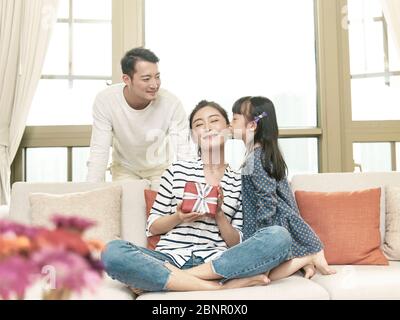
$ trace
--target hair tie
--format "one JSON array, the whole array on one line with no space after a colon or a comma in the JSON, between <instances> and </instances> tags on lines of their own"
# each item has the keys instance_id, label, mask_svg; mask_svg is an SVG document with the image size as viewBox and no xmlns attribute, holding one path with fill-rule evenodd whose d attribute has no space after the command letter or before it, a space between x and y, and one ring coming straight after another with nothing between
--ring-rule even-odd
<instances>
[{"instance_id":1,"label":"hair tie","mask_svg":"<svg viewBox=\"0 0 400 320\"><path fill-rule=\"evenodd\" d=\"M267 112L266 112L264 112L258 116L254 118L254 121L257 123L263 118L269 115L268 114Z\"/></svg>"}]
</instances>

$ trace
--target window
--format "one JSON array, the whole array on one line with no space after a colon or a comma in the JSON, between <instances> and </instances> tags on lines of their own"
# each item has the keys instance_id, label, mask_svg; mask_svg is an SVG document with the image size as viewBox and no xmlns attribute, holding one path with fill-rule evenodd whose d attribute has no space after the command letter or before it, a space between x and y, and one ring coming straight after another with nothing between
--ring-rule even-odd
<instances>
[{"instance_id":1,"label":"window","mask_svg":"<svg viewBox=\"0 0 400 320\"><path fill-rule=\"evenodd\" d=\"M400 171L400 143L396 143L396 171Z\"/></svg>"},{"instance_id":2,"label":"window","mask_svg":"<svg viewBox=\"0 0 400 320\"><path fill-rule=\"evenodd\" d=\"M285 160L288 167L288 177L290 178L296 174L315 173L319 173L318 148L318 138L283 138L278 140Z\"/></svg>"},{"instance_id":3,"label":"window","mask_svg":"<svg viewBox=\"0 0 400 320\"><path fill-rule=\"evenodd\" d=\"M87 168L86 164L89 158L90 148L86 147L82 147L78 148L73 148L73 152L72 157L73 160L72 165L72 181L77 182L82 182L86 181L87 169Z\"/></svg>"},{"instance_id":4,"label":"window","mask_svg":"<svg viewBox=\"0 0 400 320\"><path fill-rule=\"evenodd\" d=\"M34 133L39 134L40 138L35 140L34 145L27 145L24 153L26 166L25 180L31 182L44 181L48 182L85 181L87 172L86 164L89 154L89 147L74 147L78 135L81 139L77 145L82 146L82 136L90 136L90 127L82 126L92 124L92 108L95 96L111 82L112 74L112 25L111 21L112 5L112 0L60 0L57 21L50 42L43 68L42 75L30 111L27 124L30 128L36 128ZM111 180L110 176L107 172L106 180ZM43 148L38 140L43 141ZM46 138L55 135L54 139Z\"/></svg>"},{"instance_id":5,"label":"window","mask_svg":"<svg viewBox=\"0 0 400 320\"><path fill-rule=\"evenodd\" d=\"M111 10L112 0L60 0L60 4L57 23L53 32L43 69L42 76L35 95L27 123L28 126L59 125L75 125L92 124L91 112L94 99L97 93L106 87L108 81L111 81L112 68L112 39Z\"/></svg>"},{"instance_id":6,"label":"window","mask_svg":"<svg viewBox=\"0 0 400 320\"><path fill-rule=\"evenodd\" d=\"M203 99L217 101L228 111L239 97L250 95L264 95L271 99L276 106L279 128L317 128L317 90L314 0L284 0L274 1L240 0L236 1L224 0L195 0L191 1L169 0L145 0L145 44L159 56L162 83L163 87L177 95L182 101L187 113L190 113L198 102ZM318 138L302 139L300 134L299 139L282 139L281 143L291 175L302 172L318 172Z\"/></svg>"},{"instance_id":7,"label":"window","mask_svg":"<svg viewBox=\"0 0 400 320\"><path fill-rule=\"evenodd\" d=\"M375 120L400 120L400 110L399 106L400 96L400 55L396 50L392 37L382 13L382 8L379 0L348 0L350 58L351 78L352 118L354 121Z\"/></svg>"},{"instance_id":8,"label":"window","mask_svg":"<svg viewBox=\"0 0 400 320\"><path fill-rule=\"evenodd\" d=\"M89 158L90 148L88 147L76 147L72 149L72 182L85 182L87 173L87 162ZM109 170L107 169L105 179L107 181L112 181L112 177ZM109 166L111 163L111 149L110 151Z\"/></svg>"},{"instance_id":9,"label":"window","mask_svg":"<svg viewBox=\"0 0 400 320\"><path fill-rule=\"evenodd\" d=\"M353 148L355 167L356 170L364 172L368 172L372 171L379 172L390 171L392 170L391 153L391 143L354 143Z\"/></svg>"},{"instance_id":10,"label":"window","mask_svg":"<svg viewBox=\"0 0 400 320\"><path fill-rule=\"evenodd\" d=\"M242 96L251 95L265 95L275 102L280 127L317 127L316 61L315 38L314 0L289 0L269 1L247 0L234 1L226 0L194 0L190 1L170 0L145 0L145 44L159 56L163 86L177 95L182 101L188 113L202 99L213 100L221 104L225 109L230 110L235 100Z\"/></svg>"},{"instance_id":11,"label":"window","mask_svg":"<svg viewBox=\"0 0 400 320\"><path fill-rule=\"evenodd\" d=\"M26 153L26 182L66 182L68 178L67 165L68 153L67 148L27 148Z\"/></svg>"},{"instance_id":12,"label":"window","mask_svg":"<svg viewBox=\"0 0 400 320\"><path fill-rule=\"evenodd\" d=\"M25 160L26 164L26 182L65 182L69 181L76 182L86 182L87 168L86 164L89 157L90 147L51 147L49 148L26 148ZM113 181L109 171L106 171L106 181ZM110 154L109 165L111 162L111 152Z\"/></svg>"}]
</instances>

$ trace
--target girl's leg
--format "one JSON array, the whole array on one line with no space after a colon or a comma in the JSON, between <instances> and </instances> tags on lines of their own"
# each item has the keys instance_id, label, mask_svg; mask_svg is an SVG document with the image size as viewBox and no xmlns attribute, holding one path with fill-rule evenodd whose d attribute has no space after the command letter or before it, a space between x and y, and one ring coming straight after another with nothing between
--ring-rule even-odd
<instances>
[{"instance_id":1,"label":"girl's leg","mask_svg":"<svg viewBox=\"0 0 400 320\"><path fill-rule=\"evenodd\" d=\"M323 275L328 275L336 273L336 271L330 268L325 258L323 250L322 250L317 253L310 255L302 257L292 259L280 265L271 271L268 276L272 281L281 279L289 276L308 265L312 265L316 267ZM307 269L306 277L312 277L313 273L311 269Z\"/></svg>"},{"instance_id":2,"label":"girl's leg","mask_svg":"<svg viewBox=\"0 0 400 320\"><path fill-rule=\"evenodd\" d=\"M203 280L196 277L195 278L201 281L199 283L208 283L204 290L209 290L230 289L246 287L254 286L259 285L267 285L270 281L266 275L260 274L255 276L239 279L234 279L229 281L224 284L220 284L218 281L208 280ZM185 271L181 270L169 264L165 265L172 271L170 281L167 285L167 288L173 292L173 287L182 287L187 285L190 280L191 279L187 279L187 275L190 275L190 277L194 277ZM188 289L184 291L197 290L203 290L196 287L196 289ZM210 283L213 287L209 288ZM186 275L182 275L181 273L185 273ZM201 266L197 267L200 268ZM217 277L221 278L220 276Z\"/></svg>"},{"instance_id":3,"label":"girl's leg","mask_svg":"<svg viewBox=\"0 0 400 320\"><path fill-rule=\"evenodd\" d=\"M273 281L281 279L288 277L304 267L312 262L313 257L314 256L310 255L305 257L295 258L285 262L272 270L269 272L268 277Z\"/></svg>"},{"instance_id":4,"label":"girl's leg","mask_svg":"<svg viewBox=\"0 0 400 320\"><path fill-rule=\"evenodd\" d=\"M102 254L102 259L106 272L113 278L128 285L128 286L146 291L164 291L168 290L175 291L216 290L220 289L221 285L216 282L203 280L193 276L173 266L173 262L168 256L163 253L136 246L128 242L120 240L109 242Z\"/></svg>"},{"instance_id":5,"label":"girl's leg","mask_svg":"<svg viewBox=\"0 0 400 320\"><path fill-rule=\"evenodd\" d=\"M264 273L274 268L287 259L290 252L291 244L291 238L289 233L285 228L276 226L260 229L251 237L245 241L231 248L225 252L218 258L209 263L185 271L198 278L207 280L222 279L227 280L239 278L245 278L250 277Z\"/></svg>"}]
</instances>

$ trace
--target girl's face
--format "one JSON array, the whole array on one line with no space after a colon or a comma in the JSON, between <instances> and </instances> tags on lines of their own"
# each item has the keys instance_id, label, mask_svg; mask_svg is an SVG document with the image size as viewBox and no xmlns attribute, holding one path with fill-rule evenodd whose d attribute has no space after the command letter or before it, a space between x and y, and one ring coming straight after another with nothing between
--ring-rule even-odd
<instances>
[{"instance_id":1,"label":"girl's face","mask_svg":"<svg viewBox=\"0 0 400 320\"><path fill-rule=\"evenodd\" d=\"M221 147L225 141L224 134L228 128L228 124L222 114L216 109L210 106L206 106L198 111L194 116L192 122L192 136L195 143L204 151Z\"/></svg>"},{"instance_id":2,"label":"girl's face","mask_svg":"<svg viewBox=\"0 0 400 320\"><path fill-rule=\"evenodd\" d=\"M252 122L248 122L244 115L238 114L233 114L233 118L230 126L232 130L233 138L236 139L240 139L246 142L248 138L255 134L254 133L255 128L254 127L254 123Z\"/></svg>"}]
</instances>

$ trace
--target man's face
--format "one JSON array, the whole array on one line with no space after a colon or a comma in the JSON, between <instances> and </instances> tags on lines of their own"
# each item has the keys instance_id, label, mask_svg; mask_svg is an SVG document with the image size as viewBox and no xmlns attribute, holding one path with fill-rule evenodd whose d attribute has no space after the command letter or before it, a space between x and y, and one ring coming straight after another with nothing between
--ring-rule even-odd
<instances>
[{"instance_id":1,"label":"man's face","mask_svg":"<svg viewBox=\"0 0 400 320\"><path fill-rule=\"evenodd\" d=\"M144 61L138 61L135 66L135 71L132 78L125 82L128 86L130 94L137 98L147 101L152 101L157 98L157 94L161 84L160 75L159 69L157 64L155 63Z\"/></svg>"}]
</instances>

